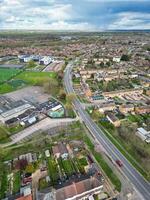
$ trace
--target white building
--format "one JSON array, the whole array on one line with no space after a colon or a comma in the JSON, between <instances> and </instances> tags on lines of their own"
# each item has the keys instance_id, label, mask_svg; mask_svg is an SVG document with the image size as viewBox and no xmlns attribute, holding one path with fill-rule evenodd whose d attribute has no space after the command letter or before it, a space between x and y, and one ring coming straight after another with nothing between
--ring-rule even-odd
<instances>
[{"instance_id":1,"label":"white building","mask_svg":"<svg viewBox=\"0 0 150 200\"><path fill-rule=\"evenodd\" d=\"M22 114L29 109L31 109L36 108L28 103L26 103L24 104L19 106L6 111L1 113L0 116L0 122L5 123L7 120L17 117Z\"/></svg>"},{"instance_id":2,"label":"white building","mask_svg":"<svg viewBox=\"0 0 150 200\"><path fill-rule=\"evenodd\" d=\"M39 60L40 65L41 64L48 65L49 64L53 61L51 57L49 56L45 56L43 57Z\"/></svg>"},{"instance_id":3,"label":"white building","mask_svg":"<svg viewBox=\"0 0 150 200\"><path fill-rule=\"evenodd\" d=\"M113 61L119 63L121 59L120 57L113 57Z\"/></svg>"},{"instance_id":4,"label":"white building","mask_svg":"<svg viewBox=\"0 0 150 200\"><path fill-rule=\"evenodd\" d=\"M145 130L145 129L141 127L137 129L137 134L136 132L137 136L138 136L144 141L148 143L150 143L150 131Z\"/></svg>"}]
</instances>

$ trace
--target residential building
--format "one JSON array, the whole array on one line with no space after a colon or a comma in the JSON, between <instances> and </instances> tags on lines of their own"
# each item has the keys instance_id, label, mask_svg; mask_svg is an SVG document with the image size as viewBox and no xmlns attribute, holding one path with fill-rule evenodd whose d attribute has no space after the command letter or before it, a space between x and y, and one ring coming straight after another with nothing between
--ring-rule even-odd
<instances>
[{"instance_id":1,"label":"residential building","mask_svg":"<svg viewBox=\"0 0 150 200\"><path fill-rule=\"evenodd\" d=\"M139 89L134 89L120 90L109 92L103 92L103 95L107 97L111 97L112 98L118 96L131 95L136 94L137 95L141 95L143 93L143 89L141 88Z\"/></svg>"},{"instance_id":2,"label":"residential building","mask_svg":"<svg viewBox=\"0 0 150 200\"><path fill-rule=\"evenodd\" d=\"M121 57L113 57L113 61L119 63L121 59Z\"/></svg>"},{"instance_id":3,"label":"residential building","mask_svg":"<svg viewBox=\"0 0 150 200\"><path fill-rule=\"evenodd\" d=\"M61 142L56 145L52 147L52 151L54 155L56 158L60 158L60 156L63 160L64 159L68 157L68 151L65 144Z\"/></svg>"},{"instance_id":4,"label":"residential building","mask_svg":"<svg viewBox=\"0 0 150 200\"><path fill-rule=\"evenodd\" d=\"M150 113L150 105L143 105L145 106L141 106L135 107L135 113L137 114L141 114Z\"/></svg>"},{"instance_id":5,"label":"residential building","mask_svg":"<svg viewBox=\"0 0 150 200\"><path fill-rule=\"evenodd\" d=\"M113 111L116 107L115 103L104 103L100 105L98 105L98 108L99 112L103 113L107 111Z\"/></svg>"},{"instance_id":6,"label":"residential building","mask_svg":"<svg viewBox=\"0 0 150 200\"><path fill-rule=\"evenodd\" d=\"M52 191L48 193L44 193L46 194L40 192L39 191L37 200L46 200L50 197L53 197L53 199L58 200L71 200L90 199L88 198L93 197L94 194L100 194L103 190L103 184L99 181L97 177L93 176L94 177L87 178L87 179L76 182L72 182L72 184L66 186Z\"/></svg>"},{"instance_id":7,"label":"residential building","mask_svg":"<svg viewBox=\"0 0 150 200\"><path fill-rule=\"evenodd\" d=\"M110 123L112 123L115 127L119 127L120 125L120 120L112 113L107 113L106 117Z\"/></svg>"},{"instance_id":8,"label":"residential building","mask_svg":"<svg viewBox=\"0 0 150 200\"><path fill-rule=\"evenodd\" d=\"M120 112L124 114L126 114L130 112L133 112L134 110L134 105L132 104L122 104L124 105L120 105L119 108Z\"/></svg>"}]
</instances>

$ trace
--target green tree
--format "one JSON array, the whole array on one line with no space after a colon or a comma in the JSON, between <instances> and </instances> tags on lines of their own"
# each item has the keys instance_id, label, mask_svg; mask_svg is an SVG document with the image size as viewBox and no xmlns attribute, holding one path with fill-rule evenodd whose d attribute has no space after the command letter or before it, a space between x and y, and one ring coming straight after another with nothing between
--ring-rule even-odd
<instances>
[{"instance_id":1,"label":"green tree","mask_svg":"<svg viewBox=\"0 0 150 200\"><path fill-rule=\"evenodd\" d=\"M49 78L47 81L46 80L43 86L44 86L44 90L45 92L54 96L58 93L59 87L58 83L56 79Z\"/></svg>"},{"instance_id":2,"label":"green tree","mask_svg":"<svg viewBox=\"0 0 150 200\"><path fill-rule=\"evenodd\" d=\"M60 100L65 101L66 99L66 94L64 90L62 88L59 92L59 96Z\"/></svg>"},{"instance_id":3,"label":"green tree","mask_svg":"<svg viewBox=\"0 0 150 200\"><path fill-rule=\"evenodd\" d=\"M68 104L72 104L75 99L76 95L73 93L71 93L67 95L66 98Z\"/></svg>"},{"instance_id":4,"label":"green tree","mask_svg":"<svg viewBox=\"0 0 150 200\"><path fill-rule=\"evenodd\" d=\"M25 169L26 172L29 173L33 173L35 170L33 165L32 164L28 164Z\"/></svg>"},{"instance_id":5,"label":"green tree","mask_svg":"<svg viewBox=\"0 0 150 200\"><path fill-rule=\"evenodd\" d=\"M125 54L124 53L121 57L121 61L129 61L130 60L130 56Z\"/></svg>"},{"instance_id":6,"label":"green tree","mask_svg":"<svg viewBox=\"0 0 150 200\"><path fill-rule=\"evenodd\" d=\"M36 67L36 65L34 61L32 60L30 60L27 65L27 68L32 68Z\"/></svg>"}]
</instances>

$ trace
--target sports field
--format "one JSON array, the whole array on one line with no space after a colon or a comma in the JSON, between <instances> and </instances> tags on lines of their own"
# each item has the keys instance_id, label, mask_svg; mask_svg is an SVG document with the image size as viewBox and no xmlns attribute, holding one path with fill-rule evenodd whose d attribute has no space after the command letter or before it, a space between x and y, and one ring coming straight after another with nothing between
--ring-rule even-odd
<instances>
[{"instance_id":1,"label":"sports field","mask_svg":"<svg viewBox=\"0 0 150 200\"><path fill-rule=\"evenodd\" d=\"M26 71L22 73L17 76L16 79L20 79L30 84L31 85L38 85L42 84L45 80L45 79L50 78L56 78L57 74L54 72L36 72Z\"/></svg>"},{"instance_id":2,"label":"sports field","mask_svg":"<svg viewBox=\"0 0 150 200\"><path fill-rule=\"evenodd\" d=\"M19 69L4 69L0 68L0 83L2 83L8 80L9 80L17 75L20 71Z\"/></svg>"}]
</instances>

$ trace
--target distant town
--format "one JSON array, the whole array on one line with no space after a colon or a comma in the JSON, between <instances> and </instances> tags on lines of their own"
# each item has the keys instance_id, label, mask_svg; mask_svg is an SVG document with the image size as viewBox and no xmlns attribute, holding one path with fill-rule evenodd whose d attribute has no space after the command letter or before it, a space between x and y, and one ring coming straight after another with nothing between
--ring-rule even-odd
<instances>
[{"instance_id":1,"label":"distant town","mask_svg":"<svg viewBox=\"0 0 150 200\"><path fill-rule=\"evenodd\" d=\"M22 33L24 32L12 33L2 31L0 35L0 162L0 199L21 200L76 200L80 199L99 200L109 199L114 200L133 200L150 199L149 183L150 179L150 32L108 32L96 33L60 32L56 33L50 32L42 33L34 32Z\"/></svg>"}]
</instances>

